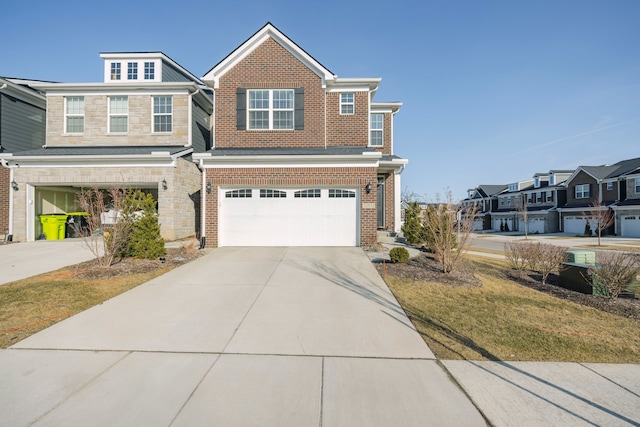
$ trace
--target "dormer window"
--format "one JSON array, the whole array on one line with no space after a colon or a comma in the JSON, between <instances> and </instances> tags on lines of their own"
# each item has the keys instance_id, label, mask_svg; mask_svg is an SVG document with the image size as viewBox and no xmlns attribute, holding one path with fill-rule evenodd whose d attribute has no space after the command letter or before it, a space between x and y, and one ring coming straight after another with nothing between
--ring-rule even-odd
<instances>
[{"instance_id":1,"label":"dormer window","mask_svg":"<svg viewBox=\"0 0 640 427\"><path fill-rule=\"evenodd\" d=\"M154 80L155 78L155 63L153 62L145 62L144 65L144 79L147 80Z\"/></svg>"},{"instance_id":2,"label":"dormer window","mask_svg":"<svg viewBox=\"0 0 640 427\"><path fill-rule=\"evenodd\" d=\"M129 62L127 68L127 80L137 80L138 76L138 63L136 62Z\"/></svg>"},{"instance_id":3,"label":"dormer window","mask_svg":"<svg viewBox=\"0 0 640 427\"><path fill-rule=\"evenodd\" d=\"M534 188L539 188L540 186L540 179L537 175L534 179Z\"/></svg>"},{"instance_id":4,"label":"dormer window","mask_svg":"<svg viewBox=\"0 0 640 427\"><path fill-rule=\"evenodd\" d=\"M551 186L555 185L555 175L551 174L549 177L549 185Z\"/></svg>"},{"instance_id":5,"label":"dormer window","mask_svg":"<svg viewBox=\"0 0 640 427\"><path fill-rule=\"evenodd\" d=\"M121 63L117 62L113 62L112 64L111 62L111 80L121 80Z\"/></svg>"}]
</instances>

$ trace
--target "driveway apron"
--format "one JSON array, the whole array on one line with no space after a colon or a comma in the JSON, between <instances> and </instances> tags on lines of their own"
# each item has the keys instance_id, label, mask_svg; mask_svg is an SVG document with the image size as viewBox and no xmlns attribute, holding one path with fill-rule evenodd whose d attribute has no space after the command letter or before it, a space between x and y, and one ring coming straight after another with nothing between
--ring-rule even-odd
<instances>
[{"instance_id":1,"label":"driveway apron","mask_svg":"<svg viewBox=\"0 0 640 427\"><path fill-rule=\"evenodd\" d=\"M0 373L12 366L8 381L0 385L0 410L10 414L11 425L60 425L71 419L75 425L283 425L310 426L369 425L485 425L483 418L458 387L453 385L360 248L220 248L199 259L51 327L0 352ZM49 399L29 401L28 394L43 381L48 383Z\"/></svg>"}]
</instances>

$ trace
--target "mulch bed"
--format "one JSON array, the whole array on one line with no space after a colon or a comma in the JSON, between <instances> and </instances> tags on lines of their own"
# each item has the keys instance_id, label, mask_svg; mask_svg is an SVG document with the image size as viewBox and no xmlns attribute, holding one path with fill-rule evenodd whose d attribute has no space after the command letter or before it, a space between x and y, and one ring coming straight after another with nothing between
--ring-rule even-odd
<instances>
[{"instance_id":1,"label":"mulch bed","mask_svg":"<svg viewBox=\"0 0 640 427\"><path fill-rule=\"evenodd\" d=\"M549 295L616 315L640 321L640 299L620 297L614 300L600 296L584 294L563 288L558 286L559 277L553 274L548 277L547 284L542 284L540 275L535 273L512 270L505 270L503 277L516 282L523 286L531 288ZM386 267L386 274L396 277L408 279L415 281L421 281L444 284L452 286L482 286L481 282L474 275L474 265L469 261L463 259L456 270L450 274L442 273L440 266L434 259L432 255L427 253L423 253L403 264L384 263L373 263L379 273L382 276Z\"/></svg>"}]
</instances>

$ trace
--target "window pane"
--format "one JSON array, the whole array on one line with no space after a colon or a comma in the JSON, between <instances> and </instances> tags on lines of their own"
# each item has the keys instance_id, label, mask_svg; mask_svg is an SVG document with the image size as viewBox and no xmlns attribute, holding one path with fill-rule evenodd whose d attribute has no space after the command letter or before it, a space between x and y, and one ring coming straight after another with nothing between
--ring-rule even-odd
<instances>
[{"instance_id":1,"label":"window pane","mask_svg":"<svg viewBox=\"0 0 640 427\"><path fill-rule=\"evenodd\" d=\"M273 116L273 129L293 129L293 111L274 111Z\"/></svg>"},{"instance_id":2,"label":"window pane","mask_svg":"<svg viewBox=\"0 0 640 427\"><path fill-rule=\"evenodd\" d=\"M152 62L145 62L144 65L144 79L149 80L153 80L154 78L154 68L155 64Z\"/></svg>"},{"instance_id":3,"label":"window pane","mask_svg":"<svg viewBox=\"0 0 640 427\"><path fill-rule=\"evenodd\" d=\"M344 103L353 103L354 101L354 94L352 93L345 93L341 94L341 102Z\"/></svg>"},{"instance_id":4,"label":"window pane","mask_svg":"<svg viewBox=\"0 0 640 427\"><path fill-rule=\"evenodd\" d=\"M84 124L84 117L82 116L73 116L71 117L67 117L67 132L70 133L81 133L83 132Z\"/></svg>"},{"instance_id":5,"label":"window pane","mask_svg":"<svg viewBox=\"0 0 640 427\"><path fill-rule=\"evenodd\" d=\"M134 62L129 62L128 64L127 79L130 80L137 80L138 63Z\"/></svg>"},{"instance_id":6,"label":"window pane","mask_svg":"<svg viewBox=\"0 0 640 427\"><path fill-rule=\"evenodd\" d=\"M127 121L127 116L114 116L110 117L110 132L127 132L127 125L128 119Z\"/></svg>"},{"instance_id":7,"label":"window pane","mask_svg":"<svg viewBox=\"0 0 640 427\"><path fill-rule=\"evenodd\" d=\"M371 129L382 130L383 128L383 115L381 114L372 114L371 117Z\"/></svg>"},{"instance_id":8,"label":"window pane","mask_svg":"<svg viewBox=\"0 0 640 427\"><path fill-rule=\"evenodd\" d=\"M383 144L383 133L382 131L372 130L371 133L371 145L374 146L382 146Z\"/></svg>"},{"instance_id":9,"label":"window pane","mask_svg":"<svg viewBox=\"0 0 640 427\"><path fill-rule=\"evenodd\" d=\"M274 90L273 93L273 109L293 109L293 98L294 94L292 90Z\"/></svg>"},{"instance_id":10,"label":"window pane","mask_svg":"<svg viewBox=\"0 0 640 427\"><path fill-rule=\"evenodd\" d=\"M128 114L128 107L127 96L121 97L110 97L110 114Z\"/></svg>"},{"instance_id":11,"label":"window pane","mask_svg":"<svg viewBox=\"0 0 640 427\"><path fill-rule=\"evenodd\" d=\"M121 64L119 63L111 63L111 80L120 80L121 78Z\"/></svg>"},{"instance_id":12,"label":"window pane","mask_svg":"<svg viewBox=\"0 0 640 427\"><path fill-rule=\"evenodd\" d=\"M154 132L171 132L171 116L161 115L154 117Z\"/></svg>"},{"instance_id":13,"label":"window pane","mask_svg":"<svg viewBox=\"0 0 640 427\"><path fill-rule=\"evenodd\" d=\"M269 111L249 111L249 129L269 129Z\"/></svg>"},{"instance_id":14,"label":"window pane","mask_svg":"<svg viewBox=\"0 0 640 427\"><path fill-rule=\"evenodd\" d=\"M171 114L172 110L172 101L171 97L165 96L154 97L154 114Z\"/></svg>"},{"instance_id":15,"label":"window pane","mask_svg":"<svg viewBox=\"0 0 640 427\"><path fill-rule=\"evenodd\" d=\"M354 106L352 105L347 104L341 106L341 113L344 114L353 114L354 112Z\"/></svg>"},{"instance_id":16,"label":"window pane","mask_svg":"<svg viewBox=\"0 0 640 427\"><path fill-rule=\"evenodd\" d=\"M84 98L82 97L71 97L67 98L67 114L84 114Z\"/></svg>"},{"instance_id":17,"label":"window pane","mask_svg":"<svg viewBox=\"0 0 640 427\"><path fill-rule=\"evenodd\" d=\"M249 92L249 109L269 109L269 90L253 90Z\"/></svg>"}]
</instances>

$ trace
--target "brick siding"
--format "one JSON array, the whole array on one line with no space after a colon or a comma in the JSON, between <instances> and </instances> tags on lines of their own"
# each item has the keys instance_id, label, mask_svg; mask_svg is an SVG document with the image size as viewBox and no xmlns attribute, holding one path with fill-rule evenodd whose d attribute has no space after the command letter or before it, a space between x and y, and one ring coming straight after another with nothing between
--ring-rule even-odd
<instances>
[{"instance_id":1,"label":"brick siding","mask_svg":"<svg viewBox=\"0 0 640 427\"><path fill-rule=\"evenodd\" d=\"M337 167L333 168L236 168L205 169L205 181L212 184L212 193L204 195L206 207L206 216L204 220L206 225L206 247L218 247L218 190L220 186L249 187L257 187L262 186L271 188L284 187L292 188L341 186L346 187L359 187L361 196L360 239L361 246L368 246L377 243L376 222L376 191L366 194L365 185L370 182L373 186L376 181L376 168Z\"/></svg>"}]
</instances>

